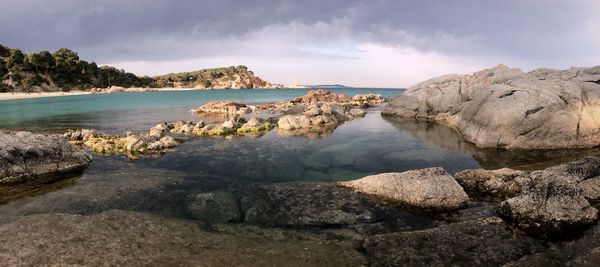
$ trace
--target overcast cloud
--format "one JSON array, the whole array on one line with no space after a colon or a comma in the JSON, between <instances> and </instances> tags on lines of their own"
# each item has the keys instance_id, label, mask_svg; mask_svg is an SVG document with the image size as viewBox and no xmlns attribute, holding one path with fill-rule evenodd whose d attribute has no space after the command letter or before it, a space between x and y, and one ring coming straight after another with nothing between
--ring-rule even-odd
<instances>
[{"instance_id":1,"label":"overcast cloud","mask_svg":"<svg viewBox=\"0 0 600 267\"><path fill-rule=\"evenodd\" d=\"M404 87L430 77L448 73L466 73L501 63L527 70L538 67L567 68L571 66L591 66L600 64L600 1L518 0L491 1L479 0L439 0L435 1L389 0L356 1L340 0L321 1L227 0L180 0L176 1L158 0L21 0L17 1L1 0L0 17L0 43L32 52L67 47L77 51L83 59L117 66L141 75L152 75L210 67L245 64L262 77L275 83L289 83L296 79L306 84L339 83L358 86Z\"/></svg>"}]
</instances>

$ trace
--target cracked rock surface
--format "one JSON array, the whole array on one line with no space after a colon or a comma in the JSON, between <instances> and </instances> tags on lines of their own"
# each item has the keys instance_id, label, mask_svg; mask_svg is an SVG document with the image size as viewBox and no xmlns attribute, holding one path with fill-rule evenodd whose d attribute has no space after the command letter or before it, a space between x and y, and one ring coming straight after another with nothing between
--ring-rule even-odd
<instances>
[{"instance_id":1,"label":"cracked rock surface","mask_svg":"<svg viewBox=\"0 0 600 267\"><path fill-rule=\"evenodd\" d=\"M600 145L600 104L600 86L597 82L600 78L600 66L589 68L573 68L565 70L539 69L526 73L518 69L512 69L502 64L495 67L477 72L472 75L448 75L432 79L413 86L404 94L391 101L382 112L383 115L420 120L433 120L455 129L464 136L466 140L482 148L531 149L548 149L593 147Z\"/></svg>"},{"instance_id":2,"label":"cracked rock surface","mask_svg":"<svg viewBox=\"0 0 600 267\"><path fill-rule=\"evenodd\" d=\"M85 169L91 161L91 157L82 150L70 144L60 136L56 135L50 135L36 134L28 132L4 132L0 131L0 202L8 200L13 196L21 194L32 189L31 187L36 184L48 184L66 178L73 177L77 173Z\"/></svg>"}]
</instances>

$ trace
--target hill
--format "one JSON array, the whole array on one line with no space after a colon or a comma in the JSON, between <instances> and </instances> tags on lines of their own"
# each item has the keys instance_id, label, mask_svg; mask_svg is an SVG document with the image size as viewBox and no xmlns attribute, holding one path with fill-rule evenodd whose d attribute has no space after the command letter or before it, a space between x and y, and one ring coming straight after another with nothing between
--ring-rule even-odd
<instances>
[{"instance_id":1,"label":"hill","mask_svg":"<svg viewBox=\"0 0 600 267\"><path fill-rule=\"evenodd\" d=\"M245 66L207 69L191 72L175 73L154 77L141 77L129 72L109 66L98 67L95 62L89 62L80 59L77 53L67 48L61 48L54 52L42 51L37 53L25 54L19 49L6 47L0 44L0 92L66 91L77 90L90 90L94 88L106 88L114 86L129 88L136 87L162 88L164 87L205 89L210 88L218 89L261 88L274 88L270 83L259 78Z\"/></svg>"},{"instance_id":2,"label":"hill","mask_svg":"<svg viewBox=\"0 0 600 267\"><path fill-rule=\"evenodd\" d=\"M175 73L154 77L155 80L158 87L191 88L208 89L206 88L219 89L261 88L274 88L272 84L257 77L253 72L248 70L246 66L241 65L236 67L216 68L207 69L191 72Z\"/></svg>"}]
</instances>

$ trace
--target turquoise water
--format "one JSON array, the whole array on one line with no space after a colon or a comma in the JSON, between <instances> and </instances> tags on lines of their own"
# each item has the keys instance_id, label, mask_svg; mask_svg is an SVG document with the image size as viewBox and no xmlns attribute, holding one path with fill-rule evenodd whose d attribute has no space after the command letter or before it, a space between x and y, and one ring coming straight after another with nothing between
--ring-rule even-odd
<instances>
[{"instance_id":1,"label":"turquoise water","mask_svg":"<svg viewBox=\"0 0 600 267\"><path fill-rule=\"evenodd\" d=\"M91 127L109 131L128 130L143 130L144 127L163 120L194 119L187 111L212 100L230 100L248 103L271 102L295 98L305 94L310 90L304 89L295 89L291 90L228 90L156 92L105 94L86 95L44 98L4 101L0 101L0 129L28 130L37 131L59 131L65 128L74 127ZM377 93L387 97L394 97L403 91L395 89L344 88L332 90L350 95L361 93Z\"/></svg>"}]
</instances>

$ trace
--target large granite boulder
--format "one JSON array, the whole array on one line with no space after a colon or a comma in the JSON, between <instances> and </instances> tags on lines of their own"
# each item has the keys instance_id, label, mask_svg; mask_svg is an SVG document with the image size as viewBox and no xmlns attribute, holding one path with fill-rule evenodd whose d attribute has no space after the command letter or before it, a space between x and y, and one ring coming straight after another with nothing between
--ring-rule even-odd
<instances>
[{"instance_id":1,"label":"large granite boulder","mask_svg":"<svg viewBox=\"0 0 600 267\"><path fill-rule=\"evenodd\" d=\"M80 149L70 144L63 137L56 135L50 135L36 134L28 132L0 132L0 203L11 195L23 193L14 186L30 185L33 184L45 184L66 178L69 178L83 171L91 161L91 157Z\"/></svg>"},{"instance_id":2,"label":"large granite boulder","mask_svg":"<svg viewBox=\"0 0 600 267\"><path fill-rule=\"evenodd\" d=\"M407 92L391 101L381 114L419 120L433 120L455 129L463 135L466 140L484 148L531 149L571 148L593 147L600 145L600 121L596 119L600 114L600 66L589 68L573 68L566 70L539 69L526 73L518 69L509 69L504 64L469 75L449 75L422 82L410 88Z\"/></svg>"},{"instance_id":3,"label":"large granite boulder","mask_svg":"<svg viewBox=\"0 0 600 267\"><path fill-rule=\"evenodd\" d=\"M518 259L524 256L541 250L543 246L533 239L514 235L498 217L489 217L475 220L452 224L426 230L378 235L366 238L362 246L370 262L370 266L500 266L505 263Z\"/></svg>"},{"instance_id":4,"label":"large granite boulder","mask_svg":"<svg viewBox=\"0 0 600 267\"><path fill-rule=\"evenodd\" d=\"M568 172L569 166L564 165L557 167L531 173L524 187L521 195L504 201L498 206L497 211L502 217L528 232L534 235L544 237L560 237L585 228L595 223L598 216L598 210L592 207L583 195L583 191L578 184L579 177L575 174Z\"/></svg>"},{"instance_id":5,"label":"large granite boulder","mask_svg":"<svg viewBox=\"0 0 600 267\"><path fill-rule=\"evenodd\" d=\"M400 173L386 173L369 176L356 180L344 182L338 182L337 185L350 188L359 192L391 200L407 206L424 209L440 211L457 210L467 206L469 198L461 186L441 167L432 168L417 170L413 170Z\"/></svg>"}]
</instances>

